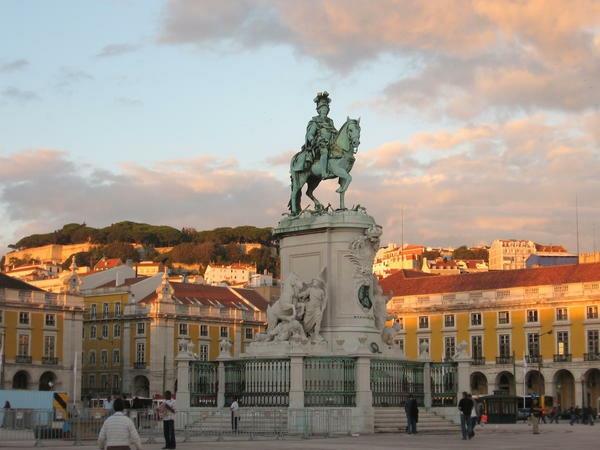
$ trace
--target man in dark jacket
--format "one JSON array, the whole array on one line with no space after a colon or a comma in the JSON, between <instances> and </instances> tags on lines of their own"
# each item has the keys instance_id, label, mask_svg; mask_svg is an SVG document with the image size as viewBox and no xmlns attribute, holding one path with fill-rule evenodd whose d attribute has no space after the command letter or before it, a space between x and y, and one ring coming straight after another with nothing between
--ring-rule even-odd
<instances>
[{"instance_id":1,"label":"man in dark jacket","mask_svg":"<svg viewBox=\"0 0 600 450\"><path fill-rule=\"evenodd\" d=\"M416 400L413 395L410 395L409 398L405 404L405 409L407 420L407 434L416 434L417 432L416 425L418 421L418 405Z\"/></svg>"},{"instance_id":2,"label":"man in dark jacket","mask_svg":"<svg viewBox=\"0 0 600 450\"><path fill-rule=\"evenodd\" d=\"M460 413L460 418L462 438L464 440L471 439L469 426L470 422L470 418L473 407L473 400L469 396L467 392L463 392L463 398L459 401L458 406Z\"/></svg>"}]
</instances>

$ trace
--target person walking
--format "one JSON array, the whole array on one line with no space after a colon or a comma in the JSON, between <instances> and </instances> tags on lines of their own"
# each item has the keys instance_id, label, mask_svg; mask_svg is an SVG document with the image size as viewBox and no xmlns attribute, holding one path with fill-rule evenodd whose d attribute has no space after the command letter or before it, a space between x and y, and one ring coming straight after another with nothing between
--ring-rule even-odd
<instances>
[{"instance_id":1,"label":"person walking","mask_svg":"<svg viewBox=\"0 0 600 450\"><path fill-rule=\"evenodd\" d=\"M163 428L165 440L165 447L162 449L176 449L175 428L174 424L176 409L176 404L174 399L172 399L172 395L170 391L165 391L165 399L160 407L160 411L163 422Z\"/></svg>"},{"instance_id":2,"label":"person walking","mask_svg":"<svg viewBox=\"0 0 600 450\"><path fill-rule=\"evenodd\" d=\"M239 411L240 407L239 406L238 400L239 399L235 398L230 407L231 413L231 423L232 431L236 433L237 433L238 429L239 420L240 416L239 417L240 412Z\"/></svg>"},{"instance_id":3,"label":"person walking","mask_svg":"<svg viewBox=\"0 0 600 450\"><path fill-rule=\"evenodd\" d=\"M124 404L122 400L118 398L113 402L114 413L105 420L98 437L98 445L101 450L130 450L132 444L138 450L142 450L142 446L140 437L131 419L123 414Z\"/></svg>"},{"instance_id":4,"label":"person walking","mask_svg":"<svg viewBox=\"0 0 600 450\"><path fill-rule=\"evenodd\" d=\"M475 428L478 422L478 417L479 401L475 399L469 393L469 397L473 402L473 406L469 420L469 439L472 439L475 435Z\"/></svg>"},{"instance_id":5,"label":"person walking","mask_svg":"<svg viewBox=\"0 0 600 450\"><path fill-rule=\"evenodd\" d=\"M469 431L469 426L471 414L473 407L473 401L469 398L469 394L466 392L462 392L462 398L458 404L458 408L460 412L460 419L462 439L465 440L469 439L470 429Z\"/></svg>"},{"instance_id":6,"label":"person walking","mask_svg":"<svg viewBox=\"0 0 600 450\"><path fill-rule=\"evenodd\" d=\"M550 424L554 423L558 424L559 416L559 412L557 406L554 406L551 410L550 415L549 413L550 420Z\"/></svg>"},{"instance_id":7,"label":"person walking","mask_svg":"<svg viewBox=\"0 0 600 450\"><path fill-rule=\"evenodd\" d=\"M408 434L417 434L418 413L419 413L417 401L411 393L405 407L407 414Z\"/></svg>"}]
</instances>

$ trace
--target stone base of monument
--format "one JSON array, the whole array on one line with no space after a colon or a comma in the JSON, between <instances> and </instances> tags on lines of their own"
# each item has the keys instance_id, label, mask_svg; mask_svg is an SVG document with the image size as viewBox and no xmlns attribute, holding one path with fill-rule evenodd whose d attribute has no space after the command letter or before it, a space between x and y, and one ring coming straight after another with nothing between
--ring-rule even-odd
<instances>
[{"instance_id":1,"label":"stone base of monument","mask_svg":"<svg viewBox=\"0 0 600 450\"><path fill-rule=\"evenodd\" d=\"M411 393L427 405L427 363L406 361L395 337L401 330L387 327L386 299L372 273L373 259L378 248L381 229L362 207L347 211L305 212L299 216L283 218L273 232L280 242L281 273L283 282L281 298L267 310L268 329L247 346L239 358L230 358L231 345L223 341L218 363L182 360L179 386L189 386L197 391L188 393L193 411L205 406L221 409L237 398L243 411L253 411L254 417L285 417L278 426L285 428L285 433L308 434L374 433L374 407L401 407ZM190 379L183 372L189 366Z\"/></svg>"}]
</instances>

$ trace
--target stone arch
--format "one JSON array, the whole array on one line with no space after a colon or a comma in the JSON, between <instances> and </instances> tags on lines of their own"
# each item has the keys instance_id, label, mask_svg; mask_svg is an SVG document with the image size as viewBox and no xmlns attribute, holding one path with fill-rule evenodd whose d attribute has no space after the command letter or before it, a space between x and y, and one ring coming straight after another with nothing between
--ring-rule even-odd
<instances>
[{"instance_id":1,"label":"stone arch","mask_svg":"<svg viewBox=\"0 0 600 450\"><path fill-rule=\"evenodd\" d=\"M470 377L470 387L472 395L488 395L488 381L486 376L481 372L473 372Z\"/></svg>"},{"instance_id":2,"label":"stone arch","mask_svg":"<svg viewBox=\"0 0 600 450\"><path fill-rule=\"evenodd\" d=\"M56 384L56 375L51 371L46 371L40 376L38 389L41 391L49 391L53 389Z\"/></svg>"},{"instance_id":3,"label":"stone arch","mask_svg":"<svg viewBox=\"0 0 600 450\"><path fill-rule=\"evenodd\" d=\"M545 380L543 375L540 371L536 370L531 370L526 373L525 379L525 386L527 394L531 394L535 393L539 396L545 395Z\"/></svg>"},{"instance_id":4,"label":"stone arch","mask_svg":"<svg viewBox=\"0 0 600 450\"><path fill-rule=\"evenodd\" d=\"M20 370L14 374L12 382L12 389L22 389L27 390L31 381L31 378L28 372L24 370Z\"/></svg>"},{"instance_id":5,"label":"stone arch","mask_svg":"<svg viewBox=\"0 0 600 450\"><path fill-rule=\"evenodd\" d=\"M144 397L146 398L150 396L149 387L149 381L147 377L142 375L139 375L134 378L134 395L140 397Z\"/></svg>"},{"instance_id":6,"label":"stone arch","mask_svg":"<svg viewBox=\"0 0 600 450\"><path fill-rule=\"evenodd\" d=\"M505 371L501 371L496 377L496 390L512 396L516 395L515 377L511 372Z\"/></svg>"},{"instance_id":7,"label":"stone arch","mask_svg":"<svg viewBox=\"0 0 600 450\"><path fill-rule=\"evenodd\" d=\"M562 369L555 372L553 379L556 394L555 399L558 406L564 410L576 406L575 391L575 379L572 373L566 369Z\"/></svg>"},{"instance_id":8,"label":"stone arch","mask_svg":"<svg viewBox=\"0 0 600 450\"><path fill-rule=\"evenodd\" d=\"M586 402L585 406L589 406L593 408L598 408L599 404L600 396L600 369L596 368L592 368L585 372L583 376L584 384L584 398Z\"/></svg>"}]
</instances>

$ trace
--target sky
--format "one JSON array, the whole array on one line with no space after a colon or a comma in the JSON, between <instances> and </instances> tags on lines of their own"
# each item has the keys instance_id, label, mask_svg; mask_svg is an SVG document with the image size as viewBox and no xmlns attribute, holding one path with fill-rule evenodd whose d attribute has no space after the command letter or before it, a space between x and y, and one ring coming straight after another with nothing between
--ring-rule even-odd
<instances>
[{"instance_id":1,"label":"sky","mask_svg":"<svg viewBox=\"0 0 600 450\"><path fill-rule=\"evenodd\" d=\"M579 214L580 250L600 249L600 2L592 0L453 1L271 0L151 0L55 1L5 0L0 8L0 251L26 234L52 231L71 221L99 227L127 220L201 229L239 225L274 226L285 211L289 193L289 160L303 143L307 123L315 113L313 99L318 91L328 90L332 99L330 116L338 128L348 117L361 118L361 143L346 200L348 205L362 204L384 228L383 242L399 241L404 210L404 241L435 246L479 245L500 238L530 239L544 243L560 243L576 251L576 202ZM325 181L314 194L322 201L336 204L335 185Z\"/></svg>"}]
</instances>

